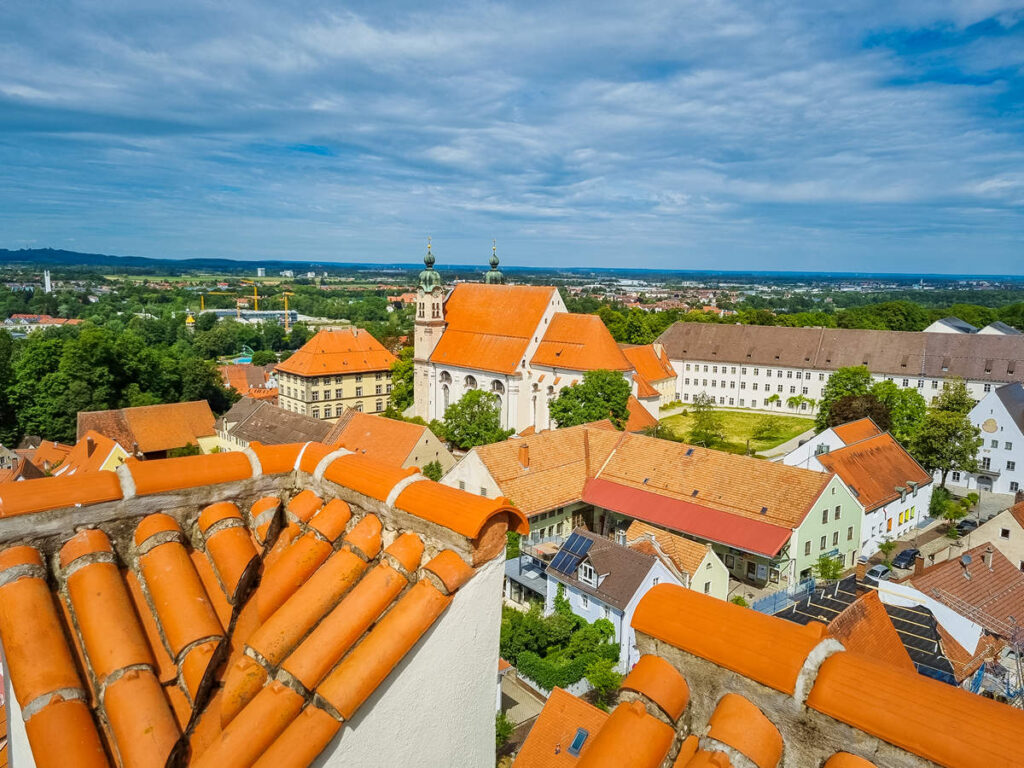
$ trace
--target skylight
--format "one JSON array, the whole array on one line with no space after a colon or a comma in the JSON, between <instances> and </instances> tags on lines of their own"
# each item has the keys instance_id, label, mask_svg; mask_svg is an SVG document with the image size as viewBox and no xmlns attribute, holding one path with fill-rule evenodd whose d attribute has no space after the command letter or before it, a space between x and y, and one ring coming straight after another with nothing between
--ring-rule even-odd
<instances>
[{"instance_id":1,"label":"skylight","mask_svg":"<svg viewBox=\"0 0 1024 768\"><path fill-rule=\"evenodd\" d=\"M568 749L569 754L578 757L589 735L588 730L579 727Z\"/></svg>"}]
</instances>

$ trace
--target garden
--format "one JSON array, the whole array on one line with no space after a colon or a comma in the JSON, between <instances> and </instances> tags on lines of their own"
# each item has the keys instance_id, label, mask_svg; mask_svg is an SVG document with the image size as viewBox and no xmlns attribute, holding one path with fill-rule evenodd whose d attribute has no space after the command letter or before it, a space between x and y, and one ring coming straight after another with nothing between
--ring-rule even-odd
<instances>
[{"instance_id":1,"label":"garden","mask_svg":"<svg viewBox=\"0 0 1024 768\"><path fill-rule=\"evenodd\" d=\"M814 419L796 416L768 414L750 411L716 409L711 412L714 420L709 429L701 423L701 412L693 407L682 413L667 417L661 421L660 436L678 441L703 444L707 447L734 453L745 454L749 451L755 453L769 450L805 432L814 428Z\"/></svg>"}]
</instances>

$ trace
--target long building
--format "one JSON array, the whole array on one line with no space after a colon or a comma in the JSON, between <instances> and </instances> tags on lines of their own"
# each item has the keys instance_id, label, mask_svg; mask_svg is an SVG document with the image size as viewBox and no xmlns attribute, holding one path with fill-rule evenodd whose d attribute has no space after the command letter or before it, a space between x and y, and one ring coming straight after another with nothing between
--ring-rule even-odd
<instances>
[{"instance_id":1,"label":"long building","mask_svg":"<svg viewBox=\"0 0 1024 768\"><path fill-rule=\"evenodd\" d=\"M676 397L686 404L703 392L713 397L718 405L789 413L812 412L832 371L842 367L866 366L876 380L891 380L901 387L917 389L928 401L937 396L946 378L962 377L976 401L1003 384L1024 381L1024 335L955 334L824 328L807 328L679 322L664 330L659 339L676 371Z\"/></svg>"}]
</instances>

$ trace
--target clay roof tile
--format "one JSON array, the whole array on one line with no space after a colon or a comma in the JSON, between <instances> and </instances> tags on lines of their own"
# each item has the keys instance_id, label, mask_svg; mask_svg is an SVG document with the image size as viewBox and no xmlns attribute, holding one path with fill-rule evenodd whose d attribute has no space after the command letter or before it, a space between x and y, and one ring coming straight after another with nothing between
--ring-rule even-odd
<instances>
[{"instance_id":1,"label":"clay roof tile","mask_svg":"<svg viewBox=\"0 0 1024 768\"><path fill-rule=\"evenodd\" d=\"M757 707L744 697L737 694L727 693L718 703L710 719L708 736L733 748L745 755L759 768L775 768L781 758L783 749L783 740L777 729L771 722Z\"/></svg>"},{"instance_id":2,"label":"clay roof tile","mask_svg":"<svg viewBox=\"0 0 1024 768\"><path fill-rule=\"evenodd\" d=\"M644 654L623 681L622 688L632 690L642 694L659 706L671 720L678 720L685 709L689 700L690 691L685 679L670 663L657 655Z\"/></svg>"},{"instance_id":3,"label":"clay roof tile","mask_svg":"<svg viewBox=\"0 0 1024 768\"><path fill-rule=\"evenodd\" d=\"M335 498L330 501L318 512L314 516L309 523L309 527L319 532L329 541L334 542L343 534L351 518L351 509L347 503L341 499Z\"/></svg>"},{"instance_id":4,"label":"clay roof tile","mask_svg":"<svg viewBox=\"0 0 1024 768\"><path fill-rule=\"evenodd\" d=\"M156 677L150 669L131 668L106 686L103 697L103 709L109 723L114 745L123 768L163 768L181 735L173 713Z\"/></svg>"},{"instance_id":5,"label":"clay roof tile","mask_svg":"<svg viewBox=\"0 0 1024 768\"><path fill-rule=\"evenodd\" d=\"M593 743L582 753L578 764L579 768L656 768L662 764L672 744L675 734L671 727L647 713L641 702L620 703L593 739Z\"/></svg>"},{"instance_id":6,"label":"clay roof tile","mask_svg":"<svg viewBox=\"0 0 1024 768\"><path fill-rule=\"evenodd\" d=\"M34 715L25 725L33 760L36 768L65 768L70 765L80 768L108 768L109 764L104 751L92 716L86 703L80 699L61 699L57 697L52 702Z\"/></svg>"},{"instance_id":7,"label":"clay roof tile","mask_svg":"<svg viewBox=\"0 0 1024 768\"><path fill-rule=\"evenodd\" d=\"M252 476L252 467L247 456L241 452L225 452L216 454L187 456L177 458L142 461L131 459L125 461L134 482L136 494L140 496L246 479ZM97 476L103 473L95 473L89 477Z\"/></svg>"},{"instance_id":8,"label":"clay roof tile","mask_svg":"<svg viewBox=\"0 0 1024 768\"><path fill-rule=\"evenodd\" d=\"M422 539L414 533L408 532L396 538L394 542L385 549L386 553L396 558L405 570L411 573L419 567L424 550Z\"/></svg>"},{"instance_id":9,"label":"clay roof tile","mask_svg":"<svg viewBox=\"0 0 1024 768\"><path fill-rule=\"evenodd\" d=\"M344 539L345 543L355 548L368 559L375 559L381 548L382 524L376 515L368 514L352 527Z\"/></svg>"},{"instance_id":10,"label":"clay roof tile","mask_svg":"<svg viewBox=\"0 0 1024 768\"><path fill-rule=\"evenodd\" d=\"M72 506L93 504L121 499L123 495L117 473L100 471L81 475L39 478L4 484L0 489L0 518Z\"/></svg>"},{"instance_id":11,"label":"clay roof tile","mask_svg":"<svg viewBox=\"0 0 1024 768\"><path fill-rule=\"evenodd\" d=\"M368 332L358 329L320 330L288 358L276 366L278 371L304 376L338 375L371 371L387 371L396 360L395 356L384 347Z\"/></svg>"},{"instance_id":12,"label":"clay roof tile","mask_svg":"<svg viewBox=\"0 0 1024 768\"><path fill-rule=\"evenodd\" d=\"M424 570L431 572L441 581L449 594L457 590L472 578L474 571L458 554L451 550L444 550L424 565Z\"/></svg>"},{"instance_id":13,"label":"clay roof tile","mask_svg":"<svg viewBox=\"0 0 1024 768\"><path fill-rule=\"evenodd\" d=\"M823 768L878 768L875 764L861 757L856 756L847 752L838 752L831 756L825 763Z\"/></svg>"},{"instance_id":14,"label":"clay roof tile","mask_svg":"<svg viewBox=\"0 0 1024 768\"><path fill-rule=\"evenodd\" d=\"M396 497L395 506L418 517L451 529L469 538L476 538L489 520L498 514L507 514L510 520L508 528L527 536L530 526L524 515L505 498L492 499L471 495L429 480L422 480L409 485Z\"/></svg>"}]
</instances>

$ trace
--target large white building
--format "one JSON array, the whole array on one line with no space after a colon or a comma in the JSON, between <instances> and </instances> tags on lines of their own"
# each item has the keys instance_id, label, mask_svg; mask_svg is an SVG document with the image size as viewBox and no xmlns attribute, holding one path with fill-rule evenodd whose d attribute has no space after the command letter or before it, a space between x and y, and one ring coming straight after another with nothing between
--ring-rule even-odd
<instances>
[{"instance_id":1,"label":"large white building","mask_svg":"<svg viewBox=\"0 0 1024 768\"><path fill-rule=\"evenodd\" d=\"M978 401L1003 384L1024 381L1024 334L929 333L827 328L807 328L679 322L662 332L660 339L676 372L676 393L681 402L691 402L700 393L711 395L720 406L810 415L821 398L826 381L835 369L852 366L866 366L876 381L889 380L904 388L917 389L929 402L940 393L944 379L963 377L972 396Z\"/></svg>"},{"instance_id":2,"label":"large white building","mask_svg":"<svg viewBox=\"0 0 1024 768\"><path fill-rule=\"evenodd\" d=\"M1005 385L988 393L972 410L969 415L970 421L980 429L983 442L978 451L979 472L973 473L953 471L947 479L947 484L973 490L980 490L998 493L1015 493L1024 487L1024 387L1019 383Z\"/></svg>"},{"instance_id":3,"label":"large white building","mask_svg":"<svg viewBox=\"0 0 1024 768\"><path fill-rule=\"evenodd\" d=\"M438 272L433 269L434 259L429 247L417 292L414 340L414 386L415 414L427 420L443 419L446 408L472 390L480 389L494 393L498 399L504 428L521 432L529 427L537 431L554 427L548 407L564 388L582 380L584 372L601 369L621 372L631 383L632 394L647 395L644 406L634 400L632 406L656 411L660 401L657 390L638 372L597 316L569 313L556 287L505 285L494 255L484 283L461 283L446 292Z\"/></svg>"}]
</instances>

